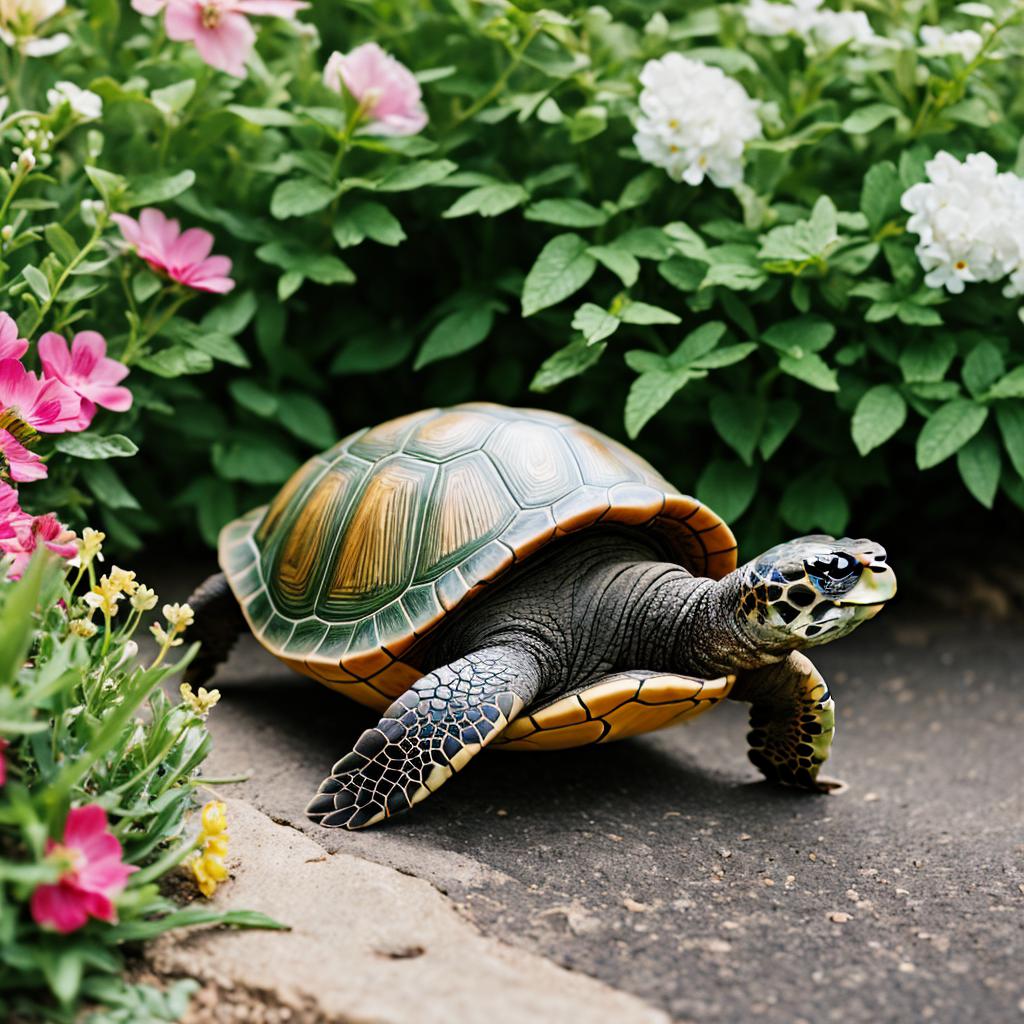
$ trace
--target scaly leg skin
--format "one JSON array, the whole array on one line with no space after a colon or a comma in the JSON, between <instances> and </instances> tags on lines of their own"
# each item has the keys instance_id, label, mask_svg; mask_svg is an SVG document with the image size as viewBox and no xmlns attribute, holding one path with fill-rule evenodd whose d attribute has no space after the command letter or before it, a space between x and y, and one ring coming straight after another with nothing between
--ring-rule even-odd
<instances>
[{"instance_id":1,"label":"scaly leg skin","mask_svg":"<svg viewBox=\"0 0 1024 1024\"><path fill-rule=\"evenodd\" d=\"M537 667L520 652L504 647L492 647L469 655L429 673L392 704L376 727L363 732L353 751L338 761L307 808L307 816L327 827L362 828L408 809L432 793L496 737L534 697L539 687Z\"/></svg>"},{"instance_id":2,"label":"scaly leg skin","mask_svg":"<svg viewBox=\"0 0 1024 1024\"><path fill-rule=\"evenodd\" d=\"M824 679L807 657L795 651L782 662L741 674L731 694L732 698L751 702L748 757L769 781L824 794L843 787L841 782L818 777L820 767L829 755L834 734L834 703Z\"/></svg>"}]
</instances>

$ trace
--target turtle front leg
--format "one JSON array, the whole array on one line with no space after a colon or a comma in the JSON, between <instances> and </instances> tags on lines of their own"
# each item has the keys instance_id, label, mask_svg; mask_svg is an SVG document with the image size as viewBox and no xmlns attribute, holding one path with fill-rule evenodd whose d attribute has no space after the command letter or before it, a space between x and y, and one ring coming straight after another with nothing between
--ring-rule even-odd
<instances>
[{"instance_id":1,"label":"turtle front leg","mask_svg":"<svg viewBox=\"0 0 1024 1024\"><path fill-rule=\"evenodd\" d=\"M730 695L731 699L751 702L748 757L769 781L815 792L828 792L840 787L842 783L818 778L819 769L829 755L834 734L834 704L826 682L810 660L800 652L794 652L781 662L762 668L741 673Z\"/></svg>"},{"instance_id":2,"label":"turtle front leg","mask_svg":"<svg viewBox=\"0 0 1024 1024\"><path fill-rule=\"evenodd\" d=\"M494 740L534 697L540 686L539 671L532 658L511 647L497 646L478 651L427 674L390 706L377 726L362 733L352 752L339 760L306 809L307 816L325 826L353 829L369 826L409 808L433 793L484 747Z\"/></svg>"}]
</instances>

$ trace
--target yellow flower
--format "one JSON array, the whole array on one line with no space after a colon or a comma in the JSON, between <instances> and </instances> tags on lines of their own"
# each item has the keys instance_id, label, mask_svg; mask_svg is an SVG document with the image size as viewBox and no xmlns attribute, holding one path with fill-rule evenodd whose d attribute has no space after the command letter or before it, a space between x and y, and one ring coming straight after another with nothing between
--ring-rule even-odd
<instances>
[{"instance_id":1,"label":"yellow flower","mask_svg":"<svg viewBox=\"0 0 1024 1024\"><path fill-rule=\"evenodd\" d=\"M201 813L202 828L196 844L203 844L193 854L187 863L201 892L207 897L212 897L219 883L227 879L228 873L224 860L227 854L228 839L225 803L215 800L205 803Z\"/></svg>"},{"instance_id":2,"label":"yellow flower","mask_svg":"<svg viewBox=\"0 0 1024 1024\"><path fill-rule=\"evenodd\" d=\"M154 590L144 585L139 584L131 597L130 602L133 609L139 612L149 611L156 606L158 596Z\"/></svg>"},{"instance_id":3,"label":"yellow flower","mask_svg":"<svg viewBox=\"0 0 1024 1024\"><path fill-rule=\"evenodd\" d=\"M194 622L194 611L187 603L183 604L165 604L162 610L165 618L172 627L175 634L183 632Z\"/></svg>"},{"instance_id":4,"label":"yellow flower","mask_svg":"<svg viewBox=\"0 0 1024 1024\"><path fill-rule=\"evenodd\" d=\"M122 569L115 565L111 567L110 578L111 585L120 591L132 596L139 586L135 580L136 572Z\"/></svg>"},{"instance_id":5,"label":"yellow flower","mask_svg":"<svg viewBox=\"0 0 1024 1024\"><path fill-rule=\"evenodd\" d=\"M205 836L217 835L224 832L227 828L226 813L226 805L221 801L214 800L206 803L201 813L202 828Z\"/></svg>"},{"instance_id":6,"label":"yellow flower","mask_svg":"<svg viewBox=\"0 0 1024 1024\"><path fill-rule=\"evenodd\" d=\"M85 638L90 638L96 634L98 627L90 619L76 619L69 622L69 631L73 634Z\"/></svg>"},{"instance_id":7,"label":"yellow flower","mask_svg":"<svg viewBox=\"0 0 1024 1024\"><path fill-rule=\"evenodd\" d=\"M183 639L179 638L174 638L173 634L168 634L160 623L154 623L150 625L150 630L158 644L161 644L161 656L155 664L162 660L162 655L167 648L179 646L183 643Z\"/></svg>"},{"instance_id":8,"label":"yellow flower","mask_svg":"<svg viewBox=\"0 0 1024 1024\"><path fill-rule=\"evenodd\" d=\"M179 690L183 702L189 705L196 714L202 717L206 717L211 709L217 704L221 696L218 689L208 690L204 687L200 686L197 694L193 692L190 683L181 683Z\"/></svg>"},{"instance_id":9,"label":"yellow flower","mask_svg":"<svg viewBox=\"0 0 1024 1024\"><path fill-rule=\"evenodd\" d=\"M79 557L83 566L87 566L94 560L103 561L102 544L106 538L105 533L86 526L79 542Z\"/></svg>"},{"instance_id":10,"label":"yellow flower","mask_svg":"<svg viewBox=\"0 0 1024 1024\"><path fill-rule=\"evenodd\" d=\"M84 595L84 601L91 608L99 608L105 616L114 617L117 613L117 602L123 597L121 588L109 576L103 575L98 584L93 586L89 592Z\"/></svg>"}]
</instances>

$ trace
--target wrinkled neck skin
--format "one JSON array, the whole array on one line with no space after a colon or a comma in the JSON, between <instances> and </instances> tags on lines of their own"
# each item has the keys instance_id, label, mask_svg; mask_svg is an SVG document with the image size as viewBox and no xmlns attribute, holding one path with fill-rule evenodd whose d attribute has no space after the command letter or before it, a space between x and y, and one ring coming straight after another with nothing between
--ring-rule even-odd
<instances>
[{"instance_id":1,"label":"wrinkled neck skin","mask_svg":"<svg viewBox=\"0 0 1024 1024\"><path fill-rule=\"evenodd\" d=\"M666 628L672 630L675 671L706 677L714 677L742 670L759 668L783 660L789 653L792 646L769 640L763 635L756 635L748 622L739 615L742 586L740 572L736 571L717 581L701 578L666 579L663 585L674 590L665 604L675 606L678 611L673 622L654 621L651 628L652 633L661 634Z\"/></svg>"}]
</instances>

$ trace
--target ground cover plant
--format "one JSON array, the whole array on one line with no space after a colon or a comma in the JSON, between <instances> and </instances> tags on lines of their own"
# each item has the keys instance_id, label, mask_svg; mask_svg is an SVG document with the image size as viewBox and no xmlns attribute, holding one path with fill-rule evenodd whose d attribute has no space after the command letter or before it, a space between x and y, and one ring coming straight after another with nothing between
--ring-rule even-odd
<instances>
[{"instance_id":1,"label":"ground cover plant","mask_svg":"<svg viewBox=\"0 0 1024 1024\"><path fill-rule=\"evenodd\" d=\"M92 517L120 545L177 525L186 506L209 544L224 521L268 496L308 454L369 421L426 404L478 397L556 405L635 443L676 481L716 506L752 544L790 530L844 530L851 513L906 511L906 494L891 484L926 470L921 484L947 513L1024 502L1024 380L1018 338L1024 228L1018 80L1023 33L1016 4L827 5L823 3L672 4L652 14L644 4L548 8L462 1L309 5L290 1L24 3L5 6L7 85L2 137L12 164L4 173L2 301L23 336L95 330L131 375L135 400L112 436L105 422L55 446L69 456L38 490L39 501L78 523ZM117 461L145 443L147 459Z\"/></svg>"}]
</instances>

